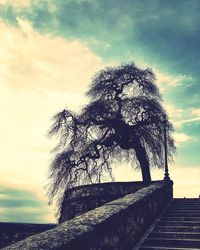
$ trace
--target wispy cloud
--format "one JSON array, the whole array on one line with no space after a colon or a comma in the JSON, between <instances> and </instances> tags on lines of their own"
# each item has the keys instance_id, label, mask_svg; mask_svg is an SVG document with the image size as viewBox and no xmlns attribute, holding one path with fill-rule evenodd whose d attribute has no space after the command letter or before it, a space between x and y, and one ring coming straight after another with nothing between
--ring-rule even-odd
<instances>
[{"instance_id":1,"label":"wispy cloud","mask_svg":"<svg viewBox=\"0 0 200 250\"><path fill-rule=\"evenodd\" d=\"M170 120L173 124L175 128L177 128L181 127L182 123L182 121L184 118L185 114L184 109L176 107L175 105L169 103L165 103L165 108L169 116Z\"/></svg>"},{"instance_id":2,"label":"wispy cloud","mask_svg":"<svg viewBox=\"0 0 200 250\"><path fill-rule=\"evenodd\" d=\"M193 139L192 138L192 137L184 133L180 133L176 132L175 134L174 132L174 136L175 142L178 147L182 146L182 144L187 142Z\"/></svg>"},{"instance_id":3,"label":"wispy cloud","mask_svg":"<svg viewBox=\"0 0 200 250\"><path fill-rule=\"evenodd\" d=\"M157 69L156 71L155 74L156 72L157 81L159 85L166 85L170 87L175 87L179 85L184 84L185 81L187 80L191 80L192 78L191 76L183 75L180 74L176 75L167 74L162 72L159 72Z\"/></svg>"},{"instance_id":4,"label":"wispy cloud","mask_svg":"<svg viewBox=\"0 0 200 250\"><path fill-rule=\"evenodd\" d=\"M170 119L175 127L176 128L181 128L183 125L199 121L200 119L200 108L192 108L192 109L188 107L184 108L180 108L175 106L175 105L168 103L166 103L165 106L166 109Z\"/></svg>"},{"instance_id":5,"label":"wispy cloud","mask_svg":"<svg viewBox=\"0 0 200 250\"><path fill-rule=\"evenodd\" d=\"M0 221L11 222L29 222L31 221L37 223L45 223L54 221L53 217L49 217L50 211L50 210L44 200L40 199L40 197L33 191L31 191L20 189L16 187L12 189L4 186L0 186L0 210L1 212L0 217Z\"/></svg>"},{"instance_id":6,"label":"wispy cloud","mask_svg":"<svg viewBox=\"0 0 200 250\"><path fill-rule=\"evenodd\" d=\"M76 92L84 91L87 87L93 74L102 67L101 59L93 53L83 44L77 40L66 40L62 38L57 38L46 35L42 35L32 28L31 23L18 17L17 19L20 29L11 27L2 22L0 24L1 33L0 38L1 38L0 42L1 50L0 54L1 58L1 64L3 65L2 74L4 78L6 78L7 82L18 88L44 89L59 90L64 90Z\"/></svg>"},{"instance_id":7,"label":"wispy cloud","mask_svg":"<svg viewBox=\"0 0 200 250\"><path fill-rule=\"evenodd\" d=\"M9 6L8 5L15 7L29 7L31 3L31 0L0 0L0 4L5 5Z\"/></svg>"},{"instance_id":8,"label":"wispy cloud","mask_svg":"<svg viewBox=\"0 0 200 250\"><path fill-rule=\"evenodd\" d=\"M193 118L187 119L176 122L177 127L179 127L183 125L188 123L192 123L198 121L200 121L200 117L195 117Z\"/></svg>"},{"instance_id":9,"label":"wispy cloud","mask_svg":"<svg viewBox=\"0 0 200 250\"><path fill-rule=\"evenodd\" d=\"M196 118L200 118L200 108L194 108L196 109L192 109L192 114L196 116L198 117Z\"/></svg>"}]
</instances>

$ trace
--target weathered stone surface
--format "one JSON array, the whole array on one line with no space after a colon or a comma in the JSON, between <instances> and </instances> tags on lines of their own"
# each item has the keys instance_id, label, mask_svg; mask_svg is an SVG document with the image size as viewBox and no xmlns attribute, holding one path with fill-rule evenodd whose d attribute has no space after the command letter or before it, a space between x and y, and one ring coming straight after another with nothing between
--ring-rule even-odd
<instances>
[{"instance_id":1,"label":"weathered stone surface","mask_svg":"<svg viewBox=\"0 0 200 250\"><path fill-rule=\"evenodd\" d=\"M49 230L56 227L56 224L40 224L22 223L18 223L4 222L0 222L0 249L7 246L15 243L33 235Z\"/></svg>"},{"instance_id":2,"label":"weathered stone surface","mask_svg":"<svg viewBox=\"0 0 200 250\"><path fill-rule=\"evenodd\" d=\"M87 185L76 187L66 191L64 197L62 204L61 212L60 214L59 223L62 223L68 220L73 218L78 215L82 214L95 208L101 206L106 203L124 196L131 193L134 193L142 188L146 186L143 182L113 182L111 183L103 183L99 184Z\"/></svg>"},{"instance_id":3,"label":"weathered stone surface","mask_svg":"<svg viewBox=\"0 0 200 250\"><path fill-rule=\"evenodd\" d=\"M102 206L61 224L54 229L39 234L28 238L27 239L3 249L5 250L20 249L20 250L31 249L44 250L53 249L86 250L109 249L131 249L139 238L143 235L144 231L149 227L155 218L164 207L169 203L172 198L172 182L158 182L138 191L134 194L130 194L124 197L108 203Z\"/></svg>"}]
</instances>

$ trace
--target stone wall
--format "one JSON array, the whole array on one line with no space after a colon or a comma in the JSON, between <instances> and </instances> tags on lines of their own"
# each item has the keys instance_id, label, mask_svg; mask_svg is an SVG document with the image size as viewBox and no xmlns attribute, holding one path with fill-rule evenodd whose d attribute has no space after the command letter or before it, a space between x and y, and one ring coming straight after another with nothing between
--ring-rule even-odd
<instances>
[{"instance_id":1,"label":"stone wall","mask_svg":"<svg viewBox=\"0 0 200 250\"><path fill-rule=\"evenodd\" d=\"M170 181L166 182L162 181L153 184L138 191L133 194L129 194L122 198L117 199L93 210L78 216L73 219L63 223L53 229L28 238L27 239L10 246L4 249L18 249L22 250L29 249L50 249L89 250L100 250L113 249L118 250L131 249L159 214L169 203L173 199L172 182Z\"/></svg>"},{"instance_id":2,"label":"stone wall","mask_svg":"<svg viewBox=\"0 0 200 250\"><path fill-rule=\"evenodd\" d=\"M78 215L82 214L95 208L99 207L108 202L122 197L130 193L134 193L142 188L146 186L143 182L114 182L110 183L103 183L90 185L86 185L73 188L66 191L64 197L62 204L62 208L60 214L59 223L62 223L73 218Z\"/></svg>"},{"instance_id":3,"label":"stone wall","mask_svg":"<svg viewBox=\"0 0 200 250\"><path fill-rule=\"evenodd\" d=\"M37 234L56 227L56 224L40 224L22 223L2 222L0 222L0 249L4 247L15 243L28 237L32 235Z\"/></svg>"}]
</instances>

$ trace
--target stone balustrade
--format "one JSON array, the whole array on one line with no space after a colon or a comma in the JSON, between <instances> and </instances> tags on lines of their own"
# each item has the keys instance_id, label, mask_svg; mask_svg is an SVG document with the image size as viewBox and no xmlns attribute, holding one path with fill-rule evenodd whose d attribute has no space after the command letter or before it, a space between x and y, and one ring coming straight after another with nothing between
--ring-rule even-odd
<instances>
[{"instance_id":1,"label":"stone balustrade","mask_svg":"<svg viewBox=\"0 0 200 250\"><path fill-rule=\"evenodd\" d=\"M11 245L3 249L18 249L23 250L28 249L39 250L58 249L81 250L114 249L118 250L127 249L131 249L144 233L147 228L151 225L154 220L165 207L169 204L173 197L173 185L172 181L162 181L153 183L147 187L145 187L134 193L129 194L121 198L116 199L101 206L76 217L61 224L53 229L30 237L13 245Z\"/></svg>"},{"instance_id":2,"label":"stone balustrade","mask_svg":"<svg viewBox=\"0 0 200 250\"><path fill-rule=\"evenodd\" d=\"M139 181L137 182L117 182L103 183L88 185L80 186L72 188L66 191L64 195L64 200L63 198L60 214L59 223L62 223L73 218L78 215L82 214L93 209L113 200L120 198L128 194L133 193L147 186L143 182Z\"/></svg>"}]
</instances>

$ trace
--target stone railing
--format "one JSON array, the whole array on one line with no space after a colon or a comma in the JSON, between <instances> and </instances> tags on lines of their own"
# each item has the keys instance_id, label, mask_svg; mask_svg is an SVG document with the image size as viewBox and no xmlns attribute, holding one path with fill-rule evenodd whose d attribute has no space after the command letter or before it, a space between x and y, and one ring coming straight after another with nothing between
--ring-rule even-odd
<instances>
[{"instance_id":1,"label":"stone railing","mask_svg":"<svg viewBox=\"0 0 200 250\"><path fill-rule=\"evenodd\" d=\"M162 181L154 183L147 187L141 189L133 194L129 194L123 197L107 203L102 206L78 216L73 219L61 224L54 229L35 235L8 247L3 249L18 249L22 250L29 249L63 249L86 250L109 249L131 249L144 233L163 209L169 204L173 197L173 184L170 180L166 182Z\"/></svg>"},{"instance_id":2,"label":"stone railing","mask_svg":"<svg viewBox=\"0 0 200 250\"><path fill-rule=\"evenodd\" d=\"M64 197L62 204L60 214L59 223L62 223L73 218L78 215L82 214L93 209L101 206L106 203L111 201L122 197L128 194L133 193L147 186L142 182L118 182L104 183L88 185L80 186L70 189L65 192Z\"/></svg>"},{"instance_id":3,"label":"stone railing","mask_svg":"<svg viewBox=\"0 0 200 250\"><path fill-rule=\"evenodd\" d=\"M0 222L0 249L7 246L15 243L26 238L39 233L55 228L58 225L56 224L40 224L22 223L2 222Z\"/></svg>"}]
</instances>

